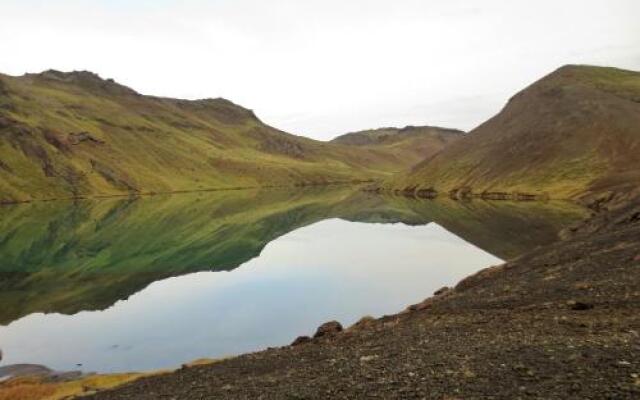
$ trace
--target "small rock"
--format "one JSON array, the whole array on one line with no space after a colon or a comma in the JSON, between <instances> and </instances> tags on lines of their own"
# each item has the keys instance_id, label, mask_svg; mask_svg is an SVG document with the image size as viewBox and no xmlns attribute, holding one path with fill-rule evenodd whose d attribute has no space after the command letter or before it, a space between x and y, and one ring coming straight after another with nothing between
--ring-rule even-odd
<instances>
[{"instance_id":1,"label":"small rock","mask_svg":"<svg viewBox=\"0 0 640 400\"><path fill-rule=\"evenodd\" d=\"M476 377L478 375L472 371L468 369L465 369L463 372L463 376L468 379L472 379Z\"/></svg>"},{"instance_id":2,"label":"small rock","mask_svg":"<svg viewBox=\"0 0 640 400\"><path fill-rule=\"evenodd\" d=\"M591 309L594 307L593 304L571 300L567 302L567 304L571 310L582 311Z\"/></svg>"},{"instance_id":3,"label":"small rock","mask_svg":"<svg viewBox=\"0 0 640 400\"><path fill-rule=\"evenodd\" d=\"M445 286L439 289L434 292L434 295L437 296L441 295L449 291L450 289L449 287Z\"/></svg>"},{"instance_id":4,"label":"small rock","mask_svg":"<svg viewBox=\"0 0 640 400\"><path fill-rule=\"evenodd\" d=\"M575 288L579 290L586 290L591 289L591 285L588 283L584 282L580 282L575 284Z\"/></svg>"},{"instance_id":5,"label":"small rock","mask_svg":"<svg viewBox=\"0 0 640 400\"><path fill-rule=\"evenodd\" d=\"M360 360L361 363L366 362L368 362L376 359L380 357L377 355L369 355L367 356L361 356L359 360Z\"/></svg>"},{"instance_id":6,"label":"small rock","mask_svg":"<svg viewBox=\"0 0 640 400\"><path fill-rule=\"evenodd\" d=\"M640 261L640 254L634 257L634 261Z\"/></svg>"},{"instance_id":7,"label":"small rock","mask_svg":"<svg viewBox=\"0 0 640 400\"><path fill-rule=\"evenodd\" d=\"M619 361L618 364L622 366L630 366L631 364L630 362L623 360L621 361Z\"/></svg>"},{"instance_id":8,"label":"small rock","mask_svg":"<svg viewBox=\"0 0 640 400\"><path fill-rule=\"evenodd\" d=\"M342 325L336 321L331 321L323 324L318 328L313 338L317 338L336 334L342 331L343 329Z\"/></svg>"},{"instance_id":9,"label":"small rock","mask_svg":"<svg viewBox=\"0 0 640 400\"><path fill-rule=\"evenodd\" d=\"M304 344L312 341L312 339L308 336L298 336L291 344L291 346L296 346Z\"/></svg>"}]
</instances>

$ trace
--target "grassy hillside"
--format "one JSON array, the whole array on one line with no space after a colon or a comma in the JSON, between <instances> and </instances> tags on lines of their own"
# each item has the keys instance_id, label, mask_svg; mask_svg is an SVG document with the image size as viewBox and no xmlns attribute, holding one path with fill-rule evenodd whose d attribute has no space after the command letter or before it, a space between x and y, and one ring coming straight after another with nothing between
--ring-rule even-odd
<instances>
[{"instance_id":1,"label":"grassy hillside","mask_svg":"<svg viewBox=\"0 0 640 400\"><path fill-rule=\"evenodd\" d=\"M330 142L366 149L373 151L384 149L403 161L399 166L406 170L414 166L426 158L432 156L440 151L447 145L456 141L464 136L464 132L458 130L427 126L407 126L403 128L382 128L348 133L335 138Z\"/></svg>"},{"instance_id":2,"label":"grassy hillside","mask_svg":"<svg viewBox=\"0 0 640 400\"><path fill-rule=\"evenodd\" d=\"M612 68L581 66L564 66L514 96L500 113L436 155L425 160L408 173L389 180L386 186L393 189L411 191L433 189L441 193L459 191L511 193L516 192L547 195L553 198L588 198L615 192L624 192L640 183L640 73Z\"/></svg>"},{"instance_id":3,"label":"grassy hillside","mask_svg":"<svg viewBox=\"0 0 640 400\"><path fill-rule=\"evenodd\" d=\"M110 80L105 80L90 72L48 72L15 77L0 75L0 202L23 200L150 192L167 192L255 186L318 184L379 178L406 165L405 158L394 149L388 150L382 147L356 149L338 144L321 142L285 133L263 124L252 112L223 99L210 99L191 101L145 96Z\"/></svg>"}]
</instances>

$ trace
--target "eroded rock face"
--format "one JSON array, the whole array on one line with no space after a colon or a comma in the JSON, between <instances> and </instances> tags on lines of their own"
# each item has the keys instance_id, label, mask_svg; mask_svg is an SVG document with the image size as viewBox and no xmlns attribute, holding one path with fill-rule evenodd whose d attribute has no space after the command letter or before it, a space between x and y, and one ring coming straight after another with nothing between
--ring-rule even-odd
<instances>
[{"instance_id":1,"label":"eroded rock face","mask_svg":"<svg viewBox=\"0 0 640 400\"><path fill-rule=\"evenodd\" d=\"M57 134L51 131L47 130L43 132L44 139L51 145L62 152L66 153L70 151L70 147L68 143L57 135Z\"/></svg>"},{"instance_id":2,"label":"eroded rock face","mask_svg":"<svg viewBox=\"0 0 640 400\"><path fill-rule=\"evenodd\" d=\"M312 148L305 146L292 136L284 134L280 135L273 134L271 131L262 127L257 127L252 131L252 135L259 141L259 145L261 150L269 153L282 155L298 159L304 159L312 154Z\"/></svg>"},{"instance_id":3,"label":"eroded rock face","mask_svg":"<svg viewBox=\"0 0 640 400\"><path fill-rule=\"evenodd\" d=\"M342 325L336 321L329 321L319 326L314 336L316 338L328 336L336 334L342 331L343 329Z\"/></svg>"},{"instance_id":4,"label":"eroded rock face","mask_svg":"<svg viewBox=\"0 0 640 400\"><path fill-rule=\"evenodd\" d=\"M101 144L104 143L102 140L97 139L87 132L79 132L77 133L70 133L68 136L68 141L73 145L77 145L83 142L89 142Z\"/></svg>"},{"instance_id":5,"label":"eroded rock face","mask_svg":"<svg viewBox=\"0 0 640 400\"><path fill-rule=\"evenodd\" d=\"M117 83L112 79L102 79L99 75L89 71L80 71L64 72L51 69L38 74L26 74L25 76L29 78L50 81L55 81L68 84L74 84L89 90L101 92L114 95L139 95L137 92L123 85Z\"/></svg>"}]
</instances>

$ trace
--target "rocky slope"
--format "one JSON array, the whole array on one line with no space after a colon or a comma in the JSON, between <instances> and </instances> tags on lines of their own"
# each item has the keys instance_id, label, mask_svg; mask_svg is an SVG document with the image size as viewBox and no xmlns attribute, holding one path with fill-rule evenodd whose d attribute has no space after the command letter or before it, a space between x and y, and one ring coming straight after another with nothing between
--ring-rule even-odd
<instances>
[{"instance_id":1,"label":"rocky slope","mask_svg":"<svg viewBox=\"0 0 640 400\"><path fill-rule=\"evenodd\" d=\"M635 198L575 229L571 238L532 251L503 265L486 269L460 282L455 288L439 290L435 296L408 308L405 312L375 320L368 317L343 332L337 324L325 324L315 339L296 339L297 344L241 356L205 366L187 367L170 374L146 378L113 390L95 394L94 399L220 398L231 399L343 399L366 398L402 399L474 399L478 398L515 399L632 399L640 397L640 291L640 198Z\"/></svg>"},{"instance_id":2,"label":"rocky slope","mask_svg":"<svg viewBox=\"0 0 640 400\"><path fill-rule=\"evenodd\" d=\"M592 199L597 196L614 192L624 192L640 183L640 73L612 68L581 66L564 66L514 96L501 112L434 156L426 159L407 174L390 179L385 187L396 190L448 193L455 190L458 196L470 192L496 197L516 192L548 196L555 198Z\"/></svg>"},{"instance_id":3,"label":"rocky slope","mask_svg":"<svg viewBox=\"0 0 640 400\"><path fill-rule=\"evenodd\" d=\"M134 193L167 192L243 187L320 184L331 182L344 182L379 178L408 165L402 153L394 147L354 148L334 143L321 142L285 133L262 123L253 112L223 99L208 99L192 101L144 96L111 80L105 80L90 72L71 72L47 71L42 73L13 77L0 74L0 202Z\"/></svg>"}]
</instances>

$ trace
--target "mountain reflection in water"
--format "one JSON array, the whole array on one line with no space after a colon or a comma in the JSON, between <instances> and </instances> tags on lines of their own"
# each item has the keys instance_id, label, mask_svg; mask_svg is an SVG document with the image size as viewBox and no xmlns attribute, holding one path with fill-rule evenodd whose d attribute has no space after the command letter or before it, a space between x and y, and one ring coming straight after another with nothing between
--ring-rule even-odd
<instances>
[{"instance_id":1,"label":"mountain reflection in water","mask_svg":"<svg viewBox=\"0 0 640 400\"><path fill-rule=\"evenodd\" d=\"M284 343L326 319L339 318L345 324L364 314L399 311L403 306L426 298L442 282L453 284L470 272L557 239L556 231L582 217L582 210L564 203L426 201L376 195L338 187L330 189L231 191L120 199L35 203L2 207L0 218L0 325L0 339L8 362L49 362L51 367L68 368L78 362L76 353L63 347L82 346L84 337L93 337L85 343L83 364L102 371L164 367L203 356L221 356ZM231 274L192 274L204 271L231 271L243 265ZM166 349L160 354L153 350L156 345ZM83 311L107 310L103 313L79 313ZM43 348L57 344L61 351ZM42 315L37 312L73 315ZM186 335L184 344L178 338Z\"/></svg>"}]
</instances>

